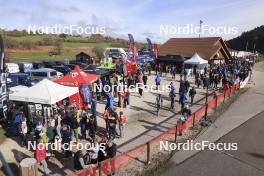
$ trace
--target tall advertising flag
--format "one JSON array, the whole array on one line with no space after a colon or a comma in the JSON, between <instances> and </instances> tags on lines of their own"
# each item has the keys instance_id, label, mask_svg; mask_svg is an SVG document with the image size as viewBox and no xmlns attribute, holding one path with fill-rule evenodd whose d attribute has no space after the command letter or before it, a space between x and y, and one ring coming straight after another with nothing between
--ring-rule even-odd
<instances>
[{"instance_id":1,"label":"tall advertising flag","mask_svg":"<svg viewBox=\"0 0 264 176\"><path fill-rule=\"evenodd\" d=\"M157 65L158 53L158 48L157 44L153 44L154 52L154 60Z\"/></svg>"},{"instance_id":2,"label":"tall advertising flag","mask_svg":"<svg viewBox=\"0 0 264 176\"><path fill-rule=\"evenodd\" d=\"M151 40L148 38L146 38L147 42L148 51L149 51L151 57L153 57L153 48Z\"/></svg>"},{"instance_id":3,"label":"tall advertising flag","mask_svg":"<svg viewBox=\"0 0 264 176\"><path fill-rule=\"evenodd\" d=\"M134 39L132 35L133 34L128 34L129 39L129 43L130 47L129 45L128 57L130 58L134 58L134 46L135 44Z\"/></svg>"}]
</instances>

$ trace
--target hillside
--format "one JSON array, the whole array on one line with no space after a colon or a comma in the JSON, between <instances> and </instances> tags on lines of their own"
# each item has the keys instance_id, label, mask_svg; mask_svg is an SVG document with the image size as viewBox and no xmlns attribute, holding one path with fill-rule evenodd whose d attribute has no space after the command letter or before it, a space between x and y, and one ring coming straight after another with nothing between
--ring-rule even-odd
<instances>
[{"instance_id":1,"label":"hillside","mask_svg":"<svg viewBox=\"0 0 264 176\"><path fill-rule=\"evenodd\" d=\"M3 36L5 47L5 49L22 50L46 50L50 51L59 50L61 54L50 56L49 53L29 53L9 52L5 53L7 54L8 62L34 61L55 60L62 60L67 61L75 58L75 55L82 51L85 52L98 59L102 54L105 48L110 47L117 47L128 48L130 43L126 40L99 35L92 35L89 37L73 36L62 34L58 35L42 34L44 35L36 34L29 34L25 31L17 31L19 30L8 31L0 30L0 31ZM136 43L139 48L145 47L143 43Z\"/></svg>"},{"instance_id":2,"label":"hillside","mask_svg":"<svg viewBox=\"0 0 264 176\"><path fill-rule=\"evenodd\" d=\"M252 52L256 51L260 53L264 54L264 25L261 26L254 29L243 33L239 36L226 42L229 48L231 48L237 50L246 50L247 47L247 50Z\"/></svg>"}]
</instances>

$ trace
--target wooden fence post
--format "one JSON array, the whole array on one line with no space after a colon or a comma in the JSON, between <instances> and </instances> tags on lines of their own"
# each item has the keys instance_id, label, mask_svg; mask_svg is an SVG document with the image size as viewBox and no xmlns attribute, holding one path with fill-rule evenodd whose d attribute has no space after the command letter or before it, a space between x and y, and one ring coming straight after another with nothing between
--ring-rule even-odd
<instances>
[{"instance_id":1,"label":"wooden fence post","mask_svg":"<svg viewBox=\"0 0 264 176\"><path fill-rule=\"evenodd\" d=\"M175 129L175 137L174 142L176 143L177 138L177 134L178 126L176 124Z\"/></svg>"},{"instance_id":2,"label":"wooden fence post","mask_svg":"<svg viewBox=\"0 0 264 176\"><path fill-rule=\"evenodd\" d=\"M151 163L150 162L150 142L147 142L147 164Z\"/></svg>"},{"instance_id":3,"label":"wooden fence post","mask_svg":"<svg viewBox=\"0 0 264 176\"><path fill-rule=\"evenodd\" d=\"M99 176L102 176L101 163L102 162L98 162L98 166Z\"/></svg>"},{"instance_id":4,"label":"wooden fence post","mask_svg":"<svg viewBox=\"0 0 264 176\"><path fill-rule=\"evenodd\" d=\"M193 128L195 124L196 113L195 111L193 114Z\"/></svg>"},{"instance_id":5,"label":"wooden fence post","mask_svg":"<svg viewBox=\"0 0 264 176\"><path fill-rule=\"evenodd\" d=\"M216 95L215 100L216 98L215 110L217 109L218 101L218 95Z\"/></svg>"},{"instance_id":6,"label":"wooden fence post","mask_svg":"<svg viewBox=\"0 0 264 176\"><path fill-rule=\"evenodd\" d=\"M226 95L226 90L224 90L224 98L223 103L225 101Z\"/></svg>"}]
</instances>

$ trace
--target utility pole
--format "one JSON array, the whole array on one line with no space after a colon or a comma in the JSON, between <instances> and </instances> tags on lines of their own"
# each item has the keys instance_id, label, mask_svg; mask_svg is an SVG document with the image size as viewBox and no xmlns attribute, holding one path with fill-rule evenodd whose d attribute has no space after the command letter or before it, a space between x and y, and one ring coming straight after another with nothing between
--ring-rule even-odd
<instances>
[{"instance_id":1,"label":"utility pole","mask_svg":"<svg viewBox=\"0 0 264 176\"><path fill-rule=\"evenodd\" d=\"M247 40L246 47L246 52L248 49L248 42Z\"/></svg>"},{"instance_id":2,"label":"utility pole","mask_svg":"<svg viewBox=\"0 0 264 176\"><path fill-rule=\"evenodd\" d=\"M208 97L209 95L208 90L209 86L208 88L209 84L209 77L204 78L206 79L206 95L205 99L206 97L205 102L205 113L204 117L205 121L207 121L208 111L207 113L208 109Z\"/></svg>"},{"instance_id":3,"label":"utility pole","mask_svg":"<svg viewBox=\"0 0 264 176\"><path fill-rule=\"evenodd\" d=\"M201 19L199 22L200 25L199 38L201 37L202 25L203 21Z\"/></svg>"}]
</instances>

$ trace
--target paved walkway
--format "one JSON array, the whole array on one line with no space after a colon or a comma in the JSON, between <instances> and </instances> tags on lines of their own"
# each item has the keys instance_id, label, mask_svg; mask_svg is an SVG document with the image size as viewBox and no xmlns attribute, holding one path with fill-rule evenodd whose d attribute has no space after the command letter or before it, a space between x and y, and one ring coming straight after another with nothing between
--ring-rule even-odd
<instances>
[{"instance_id":1,"label":"paved walkway","mask_svg":"<svg viewBox=\"0 0 264 176\"><path fill-rule=\"evenodd\" d=\"M125 137L121 139L116 139L115 141L118 146L118 152L121 153L129 150L134 148L159 135L171 128L175 126L177 119L177 115L180 109L180 105L176 102L176 110L177 111L173 112L168 109L170 103L168 96L169 92L161 93L164 97L164 106L160 113L158 118L156 114L155 102L156 94L152 92L144 93L144 97L139 97L139 93L132 93L131 100L131 104L130 108L124 109L118 109L118 112L122 110L124 114L128 116L128 123L125 129ZM1 150L4 156L9 163L19 163L23 157L33 157L33 152L28 151L24 148L20 147L16 141L10 138L9 138L1 145ZM72 164L72 160L68 160L66 161L61 159L57 160L51 159L48 164L52 167L53 172L61 174L69 174L73 172ZM193 112L194 111L205 104L205 89L199 88L201 89L197 89L197 94L195 98L195 103L192 108ZM176 87L176 92L178 92L180 76L178 74L173 81L169 75L162 77L161 85L169 85L172 80ZM105 128L105 123L102 117L102 114L106 103L98 103L98 112L99 116L98 121L99 126ZM148 85L154 85L154 81L155 77L153 75L148 78ZM188 79L192 86L194 82L194 78L189 77ZM177 94L176 101L180 97ZM55 156L60 158L62 156Z\"/></svg>"},{"instance_id":2,"label":"paved walkway","mask_svg":"<svg viewBox=\"0 0 264 176\"><path fill-rule=\"evenodd\" d=\"M208 130L198 137L195 141L196 142L206 141L215 142L220 139L222 142L238 142L238 151L224 153L217 151L210 151L206 150L199 153L196 151L179 151L173 156L164 175L190 175L263 175L264 166L263 155L263 148L264 144L262 138L263 134L264 98L264 84L263 80L264 72L264 62L257 64L254 69L253 76L253 81L248 85L252 88L244 94L235 102L216 120L215 125L211 125ZM247 121L255 116L255 118L247 122ZM221 140L221 136L225 136Z\"/></svg>"}]
</instances>

